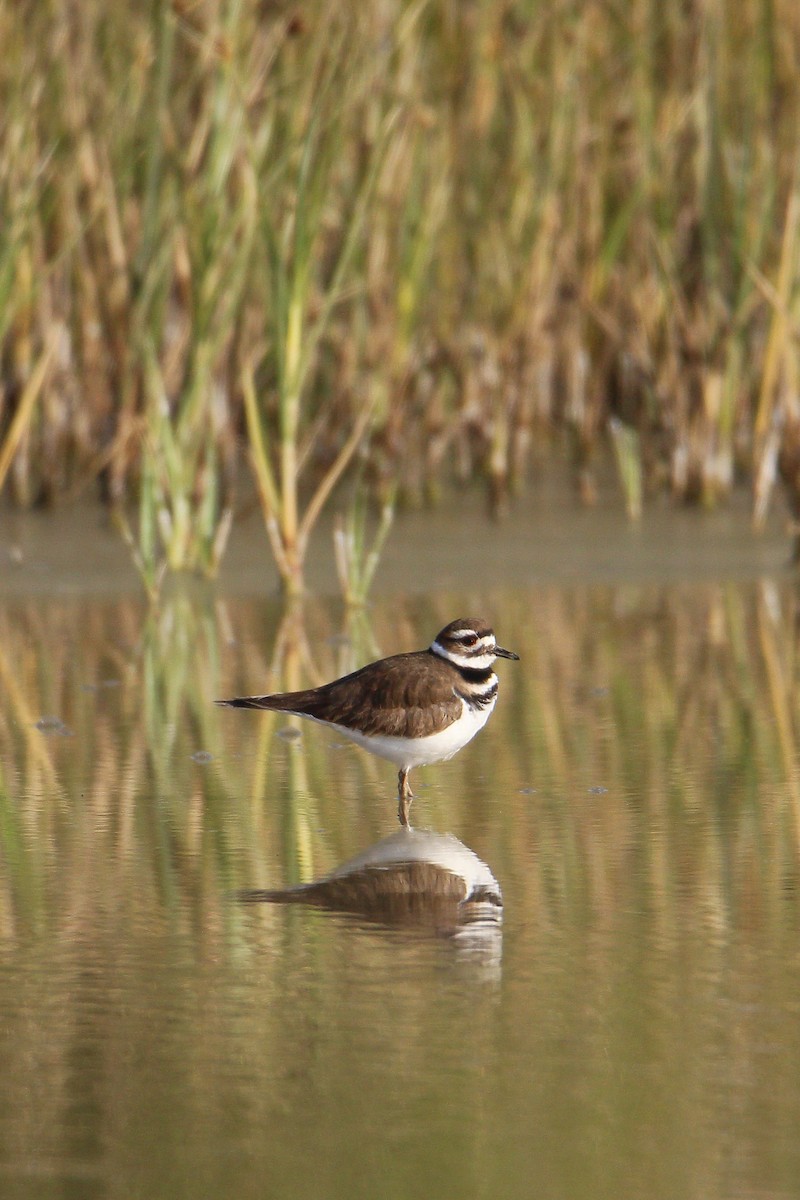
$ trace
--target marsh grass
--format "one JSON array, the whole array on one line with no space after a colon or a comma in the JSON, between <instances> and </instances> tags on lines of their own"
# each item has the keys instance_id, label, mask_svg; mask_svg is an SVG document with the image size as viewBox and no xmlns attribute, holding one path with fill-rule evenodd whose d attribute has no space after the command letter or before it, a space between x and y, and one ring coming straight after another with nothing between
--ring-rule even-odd
<instances>
[{"instance_id":1,"label":"marsh grass","mask_svg":"<svg viewBox=\"0 0 800 1200\"><path fill-rule=\"evenodd\" d=\"M340 516L334 526L334 542L335 564L341 593L346 603L354 608L364 605L378 567L382 550L391 528L395 513L395 499L393 495L386 498L382 506L378 522L373 531L369 529L367 508L363 491L358 488L347 516Z\"/></svg>"},{"instance_id":2,"label":"marsh grass","mask_svg":"<svg viewBox=\"0 0 800 1200\"><path fill-rule=\"evenodd\" d=\"M313 2L296 11L245 0L64 5L0 0L0 218L0 480L16 503L51 502L97 480L127 533L148 587L154 591L165 566L215 573L234 511L238 459L246 449L286 590L301 590L308 533L356 455L367 460L366 487L380 505L396 485L400 503L428 503L462 480L482 478L491 510L500 515L535 470L536 456L566 445L583 499L596 496L594 460L611 436L628 511L635 517L656 488L693 503L718 504L738 480L753 480L760 520L780 479L800 514L800 419L797 414L798 176L798 9L790 0L696 1L678 8L637 0L621 15L596 2L551 6L426 3L339 7Z\"/></svg>"}]
</instances>

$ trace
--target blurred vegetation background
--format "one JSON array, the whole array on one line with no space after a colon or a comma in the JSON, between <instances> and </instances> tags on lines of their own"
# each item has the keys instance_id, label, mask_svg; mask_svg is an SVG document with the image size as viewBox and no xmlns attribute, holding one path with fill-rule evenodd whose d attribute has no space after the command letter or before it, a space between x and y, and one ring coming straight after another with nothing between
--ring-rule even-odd
<instances>
[{"instance_id":1,"label":"blurred vegetation background","mask_svg":"<svg viewBox=\"0 0 800 1200\"><path fill-rule=\"evenodd\" d=\"M715 504L740 480L753 487L755 520L763 521L777 480L783 479L794 516L800 515L800 407L798 381L800 10L793 0L634 0L620 7L595 0L423 0L362 5L256 0L0 0L0 486L14 505L44 504L93 488L113 510L151 590L166 566L216 572L230 527L243 456L252 468L275 557L288 591L301 590L308 535L344 476L356 482L357 503L336 550L356 592L375 565L363 528L365 494L388 513L395 502L428 503L461 481L481 478L495 514L535 471L537 458L558 448L587 502L593 498L592 456L610 440L629 512L636 517L649 490L667 490L682 501Z\"/></svg>"}]
</instances>

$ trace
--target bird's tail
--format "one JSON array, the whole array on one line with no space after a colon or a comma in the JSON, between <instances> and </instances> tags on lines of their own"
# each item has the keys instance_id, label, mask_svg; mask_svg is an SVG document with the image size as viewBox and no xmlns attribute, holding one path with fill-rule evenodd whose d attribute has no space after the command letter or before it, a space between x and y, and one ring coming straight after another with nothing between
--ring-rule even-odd
<instances>
[{"instance_id":1,"label":"bird's tail","mask_svg":"<svg viewBox=\"0 0 800 1200\"><path fill-rule=\"evenodd\" d=\"M306 691L255 696L237 697L214 701L219 705L250 709L281 711L303 714L310 697L310 692Z\"/></svg>"}]
</instances>

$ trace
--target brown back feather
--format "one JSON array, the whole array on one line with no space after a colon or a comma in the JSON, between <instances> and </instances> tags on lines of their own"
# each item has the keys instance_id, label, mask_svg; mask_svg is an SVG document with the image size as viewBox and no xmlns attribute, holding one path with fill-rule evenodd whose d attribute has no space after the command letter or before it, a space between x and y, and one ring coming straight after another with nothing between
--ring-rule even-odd
<instances>
[{"instance_id":1,"label":"brown back feather","mask_svg":"<svg viewBox=\"0 0 800 1200\"><path fill-rule=\"evenodd\" d=\"M232 706L282 711L355 728L367 735L381 733L393 736L420 736L429 730L434 707L438 715L452 719L460 715L462 702L453 692L461 677L456 667L428 650L409 654L401 654L367 665L348 675L318 688L263 696L242 697L223 702ZM409 671L409 660L413 660L413 671Z\"/></svg>"}]
</instances>

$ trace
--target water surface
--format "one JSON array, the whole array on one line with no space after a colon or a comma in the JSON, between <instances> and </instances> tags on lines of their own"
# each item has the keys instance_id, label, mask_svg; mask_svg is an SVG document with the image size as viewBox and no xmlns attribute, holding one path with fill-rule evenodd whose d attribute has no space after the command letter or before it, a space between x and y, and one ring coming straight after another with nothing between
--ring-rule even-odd
<instances>
[{"instance_id":1,"label":"water surface","mask_svg":"<svg viewBox=\"0 0 800 1200\"><path fill-rule=\"evenodd\" d=\"M800 965L797 590L777 561L774 569L645 572L643 577L465 582L381 589L367 617L348 618L334 598L315 600L293 615L256 592L177 590L151 613L134 593L10 591L0 605L0 1189L2 1197L583 1197L800 1196ZM281 889L316 879L394 832L395 770L317 727L213 706L215 696L320 682L380 654L421 647L453 616L486 613L521 662L502 663L499 704L487 728L453 761L416 772L415 822L454 835L488 865L503 891L503 922L474 936L443 921L392 923L300 905L240 904L239 889Z\"/></svg>"}]
</instances>

